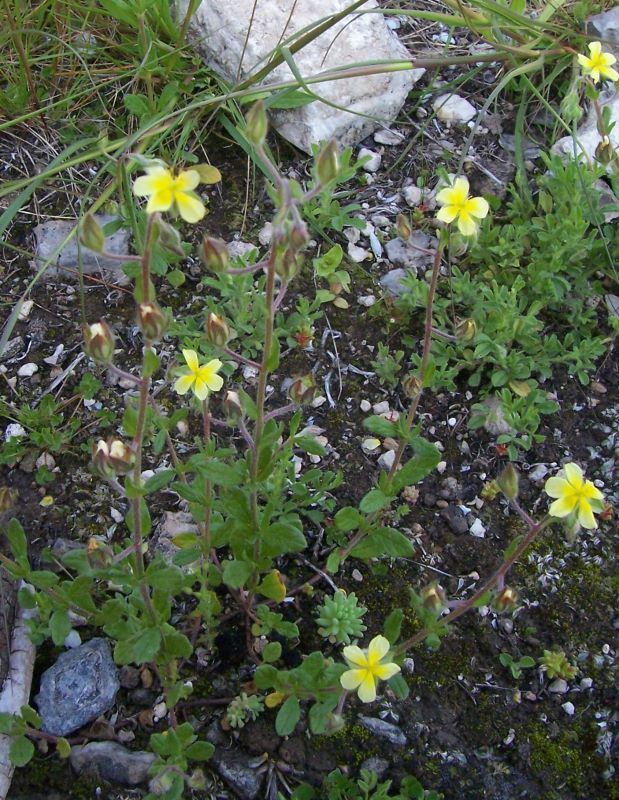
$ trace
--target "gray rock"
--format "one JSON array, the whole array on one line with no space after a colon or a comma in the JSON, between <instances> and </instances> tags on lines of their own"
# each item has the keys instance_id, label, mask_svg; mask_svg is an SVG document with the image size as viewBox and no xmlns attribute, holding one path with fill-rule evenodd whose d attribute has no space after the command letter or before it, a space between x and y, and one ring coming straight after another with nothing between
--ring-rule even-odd
<instances>
[{"instance_id":1,"label":"gray rock","mask_svg":"<svg viewBox=\"0 0 619 800\"><path fill-rule=\"evenodd\" d=\"M468 524L464 512L457 506L450 505L440 510L440 515L447 523L452 532L458 535L462 535L468 531Z\"/></svg>"},{"instance_id":2,"label":"gray rock","mask_svg":"<svg viewBox=\"0 0 619 800\"><path fill-rule=\"evenodd\" d=\"M154 533L152 545L153 552L159 552L167 563L171 564L175 555L178 553L179 549L172 539L182 533L198 533L198 527L195 523L191 514L183 511L176 512L166 511L163 515L159 524ZM191 563L183 568L187 570L191 569Z\"/></svg>"},{"instance_id":3,"label":"gray rock","mask_svg":"<svg viewBox=\"0 0 619 800\"><path fill-rule=\"evenodd\" d=\"M508 433L514 433L513 428L509 425L505 419L500 399L495 396L492 396L483 401L482 405L486 407L487 413L483 426L486 431L492 435L497 436Z\"/></svg>"},{"instance_id":4,"label":"gray rock","mask_svg":"<svg viewBox=\"0 0 619 800\"><path fill-rule=\"evenodd\" d=\"M377 757L371 757L364 760L360 766L360 769L374 772L380 780L385 776L385 775L391 764L385 759Z\"/></svg>"},{"instance_id":5,"label":"gray rock","mask_svg":"<svg viewBox=\"0 0 619 800\"><path fill-rule=\"evenodd\" d=\"M66 280L79 281L80 259L84 274L102 275L106 281L119 285L128 283L128 278L122 270L122 261L107 258L79 244L75 234L66 245L65 240L78 223L77 220L50 220L35 227L34 231L35 241L35 260L29 263L32 269L38 271L48 259L53 258L43 277L48 280L60 277ZM121 228L106 238L105 245L106 250L115 255L128 255L130 232L126 229ZM94 215L100 226L115 222L117 218L109 215Z\"/></svg>"},{"instance_id":6,"label":"gray rock","mask_svg":"<svg viewBox=\"0 0 619 800\"><path fill-rule=\"evenodd\" d=\"M216 751L211 760L219 773L226 782L242 800L256 800L260 795L264 774L258 772L256 768L252 766L252 759L243 752L229 750L227 751Z\"/></svg>"},{"instance_id":7,"label":"gray rock","mask_svg":"<svg viewBox=\"0 0 619 800\"><path fill-rule=\"evenodd\" d=\"M615 56L619 58L619 6L602 13L590 17L586 22L586 30L588 34L604 41L603 50L612 50Z\"/></svg>"},{"instance_id":8,"label":"gray rock","mask_svg":"<svg viewBox=\"0 0 619 800\"><path fill-rule=\"evenodd\" d=\"M420 269L424 270L431 266L434 256L437 240L421 232L414 232L407 242L399 238L391 239L386 245L386 252L388 260L396 267L411 270L416 276Z\"/></svg>"},{"instance_id":9,"label":"gray rock","mask_svg":"<svg viewBox=\"0 0 619 800\"><path fill-rule=\"evenodd\" d=\"M397 297L403 294L407 290L402 281L406 278L407 272L403 269L400 268L391 270L380 279L380 284L383 290L394 297Z\"/></svg>"},{"instance_id":10,"label":"gray rock","mask_svg":"<svg viewBox=\"0 0 619 800\"><path fill-rule=\"evenodd\" d=\"M210 0L199 5L191 20L189 36L208 64L233 84L250 76L264 66L266 58L279 44L299 31L343 10L350 4L348 0L268 0L257 3L253 0ZM317 101L299 108L272 112L272 122L282 136L307 153L311 153L311 145L334 137L341 148L356 144L384 123L395 119L415 82L420 78L425 70L418 69L364 76L320 83L312 88L331 105ZM366 60L370 53L372 60L410 60L409 52L389 28L380 13L350 14L294 54L295 64L303 78ZM290 68L284 63L272 70L264 81L268 84L293 79ZM366 12L378 8L376 0L368 0L361 9ZM184 16L189 0L180 3L180 17Z\"/></svg>"},{"instance_id":11,"label":"gray rock","mask_svg":"<svg viewBox=\"0 0 619 800\"><path fill-rule=\"evenodd\" d=\"M367 729L376 735L388 741L392 744L398 746L405 746L407 743L406 735L396 726L379 718L375 718L364 716L359 716L360 723Z\"/></svg>"},{"instance_id":12,"label":"gray rock","mask_svg":"<svg viewBox=\"0 0 619 800\"><path fill-rule=\"evenodd\" d=\"M44 672L41 678L40 691L35 700L43 721L42 730L56 736L66 736L94 719L105 712L113 705L119 686L118 670L112 659L110 647L105 639L95 638L80 646L61 654L54 665Z\"/></svg>"},{"instance_id":13,"label":"gray rock","mask_svg":"<svg viewBox=\"0 0 619 800\"><path fill-rule=\"evenodd\" d=\"M8 340L0 355L0 362L10 360L16 357L24 350L25 346L23 338L20 335Z\"/></svg>"},{"instance_id":14,"label":"gray rock","mask_svg":"<svg viewBox=\"0 0 619 800\"><path fill-rule=\"evenodd\" d=\"M148 778L148 772L156 757L153 753L142 751L129 751L120 744L110 741L92 742L85 745L72 747L69 759L72 767L79 775L95 780L105 780L127 786L135 786L145 782Z\"/></svg>"},{"instance_id":15,"label":"gray rock","mask_svg":"<svg viewBox=\"0 0 619 800\"><path fill-rule=\"evenodd\" d=\"M597 117L595 108L591 107L587 116L576 132L576 141L570 136L563 137L553 145L552 151L566 159L577 157L591 162L595 161L595 151L601 140L597 127ZM602 109L608 109L610 114L610 122L615 124L610 132L609 138L613 148L619 148L619 94L613 88L600 94L600 105ZM612 171L612 165L608 165L608 169Z\"/></svg>"}]
</instances>

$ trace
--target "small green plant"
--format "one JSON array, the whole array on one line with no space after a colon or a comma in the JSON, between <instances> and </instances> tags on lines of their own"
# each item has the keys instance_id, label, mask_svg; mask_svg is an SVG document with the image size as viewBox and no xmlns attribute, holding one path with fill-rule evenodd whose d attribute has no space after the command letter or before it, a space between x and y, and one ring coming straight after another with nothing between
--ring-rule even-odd
<instances>
[{"instance_id":1,"label":"small green plant","mask_svg":"<svg viewBox=\"0 0 619 800\"><path fill-rule=\"evenodd\" d=\"M316 299L322 303L331 302L339 308L348 308L348 303L340 294L350 290L351 279L348 271L339 268L343 258L343 251L340 245L335 245L326 252L312 261L316 277L327 279L330 289L319 289L316 294Z\"/></svg>"},{"instance_id":2,"label":"small green plant","mask_svg":"<svg viewBox=\"0 0 619 800\"><path fill-rule=\"evenodd\" d=\"M333 191L338 185L350 182L359 172L368 158L353 160L353 150L349 147L342 151L339 157L339 167L334 186L328 191L312 192L311 198L305 202L302 208L304 218L319 232L324 234L330 231L341 232L346 228L350 227L362 230L366 225L365 221L355 214L362 209L360 204L353 202L342 205L342 201L353 195L353 190ZM320 151L320 147L315 145L313 149L315 158ZM317 183L313 183L310 188L314 188Z\"/></svg>"},{"instance_id":3,"label":"small green plant","mask_svg":"<svg viewBox=\"0 0 619 800\"><path fill-rule=\"evenodd\" d=\"M539 660L540 667L547 675L549 679L559 678L565 680L572 680L578 672L578 668L570 663L564 651L560 650L544 650L542 656Z\"/></svg>"},{"instance_id":4,"label":"small green plant","mask_svg":"<svg viewBox=\"0 0 619 800\"><path fill-rule=\"evenodd\" d=\"M290 800L440 800L443 796L435 791L425 790L418 780L411 776L406 776L402 779L399 791L392 789L392 780L380 782L378 776L370 770L361 769L359 778L355 780L343 774L341 770L337 769L328 775L324 782L321 794L317 795L314 789L308 785L304 785L295 790ZM283 800L282 794L277 800Z\"/></svg>"},{"instance_id":5,"label":"small green plant","mask_svg":"<svg viewBox=\"0 0 619 800\"><path fill-rule=\"evenodd\" d=\"M376 374L381 385L386 385L393 388L397 385L399 379L398 376L402 369L402 364L405 354L404 350L391 351L390 346L379 341L378 346L378 352L375 359L371 362L372 368Z\"/></svg>"},{"instance_id":6,"label":"small green plant","mask_svg":"<svg viewBox=\"0 0 619 800\"><path fill-rule=\"evenodd\" d=\"M155 733L150 738L150 746L157 757L150 769L151 779L149 783L149 792L144 800L180 800L186 788L198 790L205 788L206 783L204 774L200 768L189 771L189 762L194 761L201 762L209 760L215 749L211 743L198 739L191 724L187 722L175 727L171 727L162 733Z\"/></svg>"},{"instance_id":7,"label":"small green plant","mask_svg":"<svg viewBox=\"0 0 619 800\"><path fill-rule=\"evenodd\" d=\"M502 652L499 657L500 663L505 667L509 669L514 679L519 679L522 675L522 670L534 667L536 663L532 657L528 656L524 656L516 661L508 652Z\"/></svg>"},{"instance_id":8,"label":"small green plant","mask_svg":"<svg viewBox=\"0 0 619 800\"><path fill-rule=\"evenodd\" d=\"M233 728L242 728L249 721L255 720L264 709L264 704L261 698L256 695L248 695L243 691L239 696L235 697L228 707L226 713L226 718L229 724Z\"/></svg>"},{"instance_id":9,"label":"small green plant","mask_svg":"<svg viewBox=\"0 0 619 800\"><path fill-rule=\"evenodd\" d=\"M343 644L350 644L352 640L360 638L366 629L361 619L368 610L364 607L358 605L357 596L352 592L348 594L341 590L337 590L332 597L326 597L322 605L317 610L318 616L317 621L319 633L333 643Z\"/></svg>"}]
</instances>

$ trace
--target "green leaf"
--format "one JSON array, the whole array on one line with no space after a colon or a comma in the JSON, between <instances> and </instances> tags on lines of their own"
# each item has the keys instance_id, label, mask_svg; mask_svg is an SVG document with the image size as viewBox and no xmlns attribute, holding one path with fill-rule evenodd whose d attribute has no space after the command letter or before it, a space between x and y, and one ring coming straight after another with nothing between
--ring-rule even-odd
<instances>
[{"instance_id":1,"label":"green leaf","mask_svg":"<svg viewBox=\"0 0 619 800\"><path fill-rule=\"evenodd\" d=\"M13 729L14 723L14 719L13 715L5 712L0 712L0 734L9 735Z\"/></svg>"},{"instance_id":2,"label":"green leaf","mask_svg":"<svg viewBox=\"0 0 619 800\"><path fill-rule=\"evenodd\" d=\"M185 283L186 277L182 270L176 269L169 272L166 277L168 281L172 286L174 288L178 288Z\"/></svg>"},{"instance_id":3,"label":"green leaf","mask_svg":"<svg viewBox=\"0 0 619 800\"><path fill-rule=\"evenodd\" d=\"M403 488L417 483L427 476L437 465L441 459L440 451L431 443L417 436L412 443L415 454L403 467L395 476L393 481L394 489L398 491Z\"/></svg>"},{"instance_id":4,"label":"green leaf","mask_svg":"<svg viewBox=\"0 0 619 800\"><path fill-rule=\"evenodd\" d=\"M52 639L55 645L61 646L72 628L68 613L66 609L60 609L53 612L50 618L50 631Z\"/></svg>"},{"instance_id":5,"label":"green leaf","mask_svg":"<svg viewBox=\"0 0 619 800\"><path fill-rule=\"evenodd\" d=\"M294 440L294 444L308 454L313 455L324 456L326 452L325 448L312 436L297 436Z\"/></svg>"},{"instance_id":6,"label":"green leaf","mask_svg":"<svg viewBox=\"0 0 619 800\"><path fill-rule=\"evenodd\" d=\"M385 527L371 532L351 551L351 555L358 558L367 558L387 556L396 557L409 556L413 554L414 550L412 543L405 536L395 529Z\"/></svg>"},{"instance_id":7,"label":"green leaf","mask_svg":"<svg viewBox=\"0 0 619 800\"><path fill-rule=\"evenodd\" d=\"M170 483L176 474L175 469L165 469L167 470L162 470L156 473L146 480L144 487L145 495L159 490Z\"/></svg>"},{"instance_id":8,"label":"green leaf","mask_svg":"<svg viewBox=\"0 0 619 800\"><path fill-rule=\"evenodd\" d=\"M66 759L70 756L71 750L71 746L67 739L61 736L56 742L56 749L58 754L61 759Z\"/></svg>"},{"instance_id":9,"label":"green leaf","mask_svg":"<svg viewBox=\"0 0 619 800\"><path fill-rule=\"evenodd\" d=\"M388 684L398 699L405 700L409 695L410 691L408 685L400 672L388 679Z\"/></svg>"},{"instance_id":10,"label":"green leaf","mask_svg":"<svg viewBox=\"0 0 619 800\"><path fill-rule=\"evenodd\" d=\"M384 508L388 504L390 499L379 489L373 489L365 495L362 499L359 507L361 511L368 514L371 513L376 512Z\"/></svg>"},{"instance_id":11,"label":"green leaf","mask_svg":"<svg viewBox=\"0 0 619 800\"><path fill-rule=\"evenodd\" d=\"M267 574L257 588L257 592L266 597L279 603L283 601L286 595L286 588L279 571L277 570L273 570L268 574Z\"/></svg>"},{"instance_id":12,"label":"green leaf","mask_svg":"<svg viewBox=\"0 0 619 800\"><path fill-rule=\"evenodd\" d=\"M27 539L23 528L17 519L13 518L9 522L7 530L7 535L12 554L17 561L22 561L27 559Z\"/></svg>"},{"instance_id":13,"label":"green leaf","mask_svg":"<svg viewBox=\"0 0 619 800\"><path fill-rule=\"evenodd\" d=\"M383 417L374 415L369 417L363 421L363 426L369 431L379 436L390 436L395 438L397 435L396 425Z\"/></svg>"},{"instance_id":14,"label":"green leaf","mask_svg":"<svg viewBox=\"0 0 619 800\"><path fill-rule=\"evenodd\" d=\"M261 653L263 660L267 663L271 663L276 661L281 657L282 649L282 645L278 642L269 642L263 649Z\"/></svg>"},{"instance_id":15,"label":"green leaf","mask_svg":"<svg viewBox=\"0 0 619 800\"><path fill-rule=\"evenodd\" d=\"M295 696L290 696L283 704L280 708L276 718L276 731L279 736L286 736L291 734L294 730L300 718L301 711L299 701Z\"/></svg>"},{"instance_id":16,"label":"green leaf","mask_svg":"<svg viewBox=\"0 0 619 800\"><path fill-rule=\"evenodd\" d=\"M36 608L37 604L36 599L36 594L32 591L31 587L26 586L22 586L18 591L18 600L21 608L26 609L32 609Z\"/></svg>"},{"instance_id":17,"label":"green leaf","mask_svg":"<svg viewBox=\"0 0 619 800\"><path fill-rule=\"evenodd\" d=\"M233 467L223 462L215 460L209 460L205 465L201 466L200 472L214 484L226 487L237 487L242 481L240 467Z\"/></svg>"},{"instance_id":18,"label":"green leaf","mask_svg":"<svg viewBox=\"0 0 619 800\"><path fill-rule=\"evenodd\" d=\"M248 562L234 559L224 562L223 573L222 575L224 583L234 589L238 589L242 587L253 572L253 565Z\"/></svg>"},{"instance_id":19,"label":"green leaf","mask_svg":"<svg viewBox=\"0 0 619 800\"><path fill-rule=\"evenodd\" d=\"M31 727L36 729L40 729L42 725L42 719L38 713L29 705L24 705L20 707L20 712L23 720Z\"/></svg>"},{"instance_id":20,"label":"green leaf","mask_svg":"<svg viewBox=\"0 0 619 800\"><path fill-rule=\"evenodd\" d=\"M22 735L12 739L9 751L9 760L17 767L22 767L29 763L34 755L35 749L33 744L27 737Z\"/></svg>"},{"instance_id":21,"label":"green leaf","mask_svg":"<svg viewBox=\"0 0 619 800\"><path fill-rule=\"evenodd\" d=\"M205 761L210 759L214 752L215 748L211 743L204 741L196 741L187 747L184 752L186 757L191 760L198 761Z\"/></svg>"},{"instance_id":22,"label":"green leaf","mask_svg":"<svg viewBox=\"0 0 619 800\"><path fill-rule=\"evenodd\" d=\"M326 571L332 574L336 574L338 572L341 560L338 551L334 551L327 557L326 567Z\"/></svg>"},{"instance_id":23,"label":"green leaf","mask_svg":"<svg viewBox=\"0 0 619 800\"><path fill-rule=\"evenodd\" d=\"M395 644L400 636L402 620L403 620L403 610L400 608L396 608L389 614L384 623L384 636L387 638L391 645Z\"/></svg>"},{"instance_id":24,"label":"green leaf","mask_svg":"<svg viewBox=\"0 0 619 800\"><path fill-rule=\"evenodd\" d=\"M131 646L132 650L132 654L131 661L137 664L142 664L153 660L159 651L161 640L161 633L159 628L150 627L143 630L134 638Z\"/></svg>"},{"instance_id":25,"label":"green leaf","mask_svg":"<svg viewBox=\"0 0 619 800\"><path fill-rule=\"evenodd\" d=\"M271 525L267 531L263 538L263 546L262 551L264 555L273 558L288 553L303 551L307 546L307 542L303 534L299 528L292 523L280 521Z\"/></svg>"},{"instance_id":26,"label":"green leaf","mask_svg":"<svg viewBox=\"0 0 619 800\"><path fill-rule=\"evenodd\" d=\"M363 517L356 508L348 506L341 509L337 512L334 518L335 524L339 531L347 532L358 529L363 521Z\"/></svg>"},{"instance_id":27,"label":"green leaf","mask_svg":"<svg viewBox=\"0 0 619 800\"><path fill-rule=\"evenodd\" d=\"M160 359L152 348L148 348L144 355L144 362L143 373L144 377L150 377L159 369L160 363Z\"/></svg>"},{"instance_id":28,"label":"green leaf","mask_svg":"<svg viewBox=\"0 0 619 800\"><path fill-rule=\"evenodd\" d=\"M254 681L258 689L263 691L276 685L278 671L274 666L264 664L259 666L258 666L254 675Z\"/></svg>"}]
</instances>

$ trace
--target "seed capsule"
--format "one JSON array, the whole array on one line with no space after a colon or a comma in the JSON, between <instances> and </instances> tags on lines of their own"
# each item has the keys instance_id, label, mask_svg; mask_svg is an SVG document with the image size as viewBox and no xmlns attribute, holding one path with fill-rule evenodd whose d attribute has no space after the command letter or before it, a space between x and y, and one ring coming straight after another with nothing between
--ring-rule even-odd
<instances>
[{"instance_id":1,"label":"seed capsule","mask_svg":"<svg viewBox=\"0 0 619 800\"><path fill-rule=\"evenodd\" d=\"M91 325L84 326L83 330L84 340L84 349L87 355L95 362L102 365L107 365L112 362L114 351L114 337L112 331L105 321L102 318L99 322Z\"/></svg>"}]
</instances>

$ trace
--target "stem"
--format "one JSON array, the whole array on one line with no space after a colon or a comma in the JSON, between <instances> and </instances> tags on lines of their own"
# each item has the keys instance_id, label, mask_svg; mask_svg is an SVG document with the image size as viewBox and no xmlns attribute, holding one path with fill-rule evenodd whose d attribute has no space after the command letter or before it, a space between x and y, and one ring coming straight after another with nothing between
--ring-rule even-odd
<instances>
[{"instance_id":1,"label":"stem","mask_svg":"<svg viewBox=\"0 0 619 800\"><path fill-rule=\"evenodd\" d=\"M448 614L437 621L438 626L445 627L475 606L476 602L503 580L508 571L534 540L537 536L550 522L551 518L547 515L540 522L532 524L527 533L508 558L506 558L492 576L469 598ZM429 632L424 628L412 637L401 644L395 650L396 655L401 655L413 646L423 641Z\"/></svg>"},{"instance_id":2,"label":"stem","mask_svg":"<svg viewBox=\"0 0 619 800\"><path fill-rule=\"evenodd\" d=\"M202 525L203 552L207 559L211 551L211 531L212 501L212 482L208 479L205 480L205 495L206 499L205 514L205 519ZM210 417L208 400L208 396L202 401L203 423L203 434L206 448L208 449L210 440Z\"/></svg>"},{"instance_id":3,"label":"stem","mask_svg":"<svg viewBox=\"0 0 619 800\"><path fill-rule=\"evenodd\" d=\"M148 214L144 246L144 251L141 260L142 268L141 272L142 280L142 303L148 303L150 298L150 264L152 252L151 251L151 243L155 214Z\"/></svg>"},{"instance_id":4,"label":"stem","mask_svg":"<svg viewBox=\"0 0 619 800\"><path fill-rule=\"evenodd\" d=\"M245 357L233 351L226 346L222 347L222 348L225 353L231 358L241 364L243 364L259 370L262 367L259 363Z\"/></svg>"}]
</instances>

